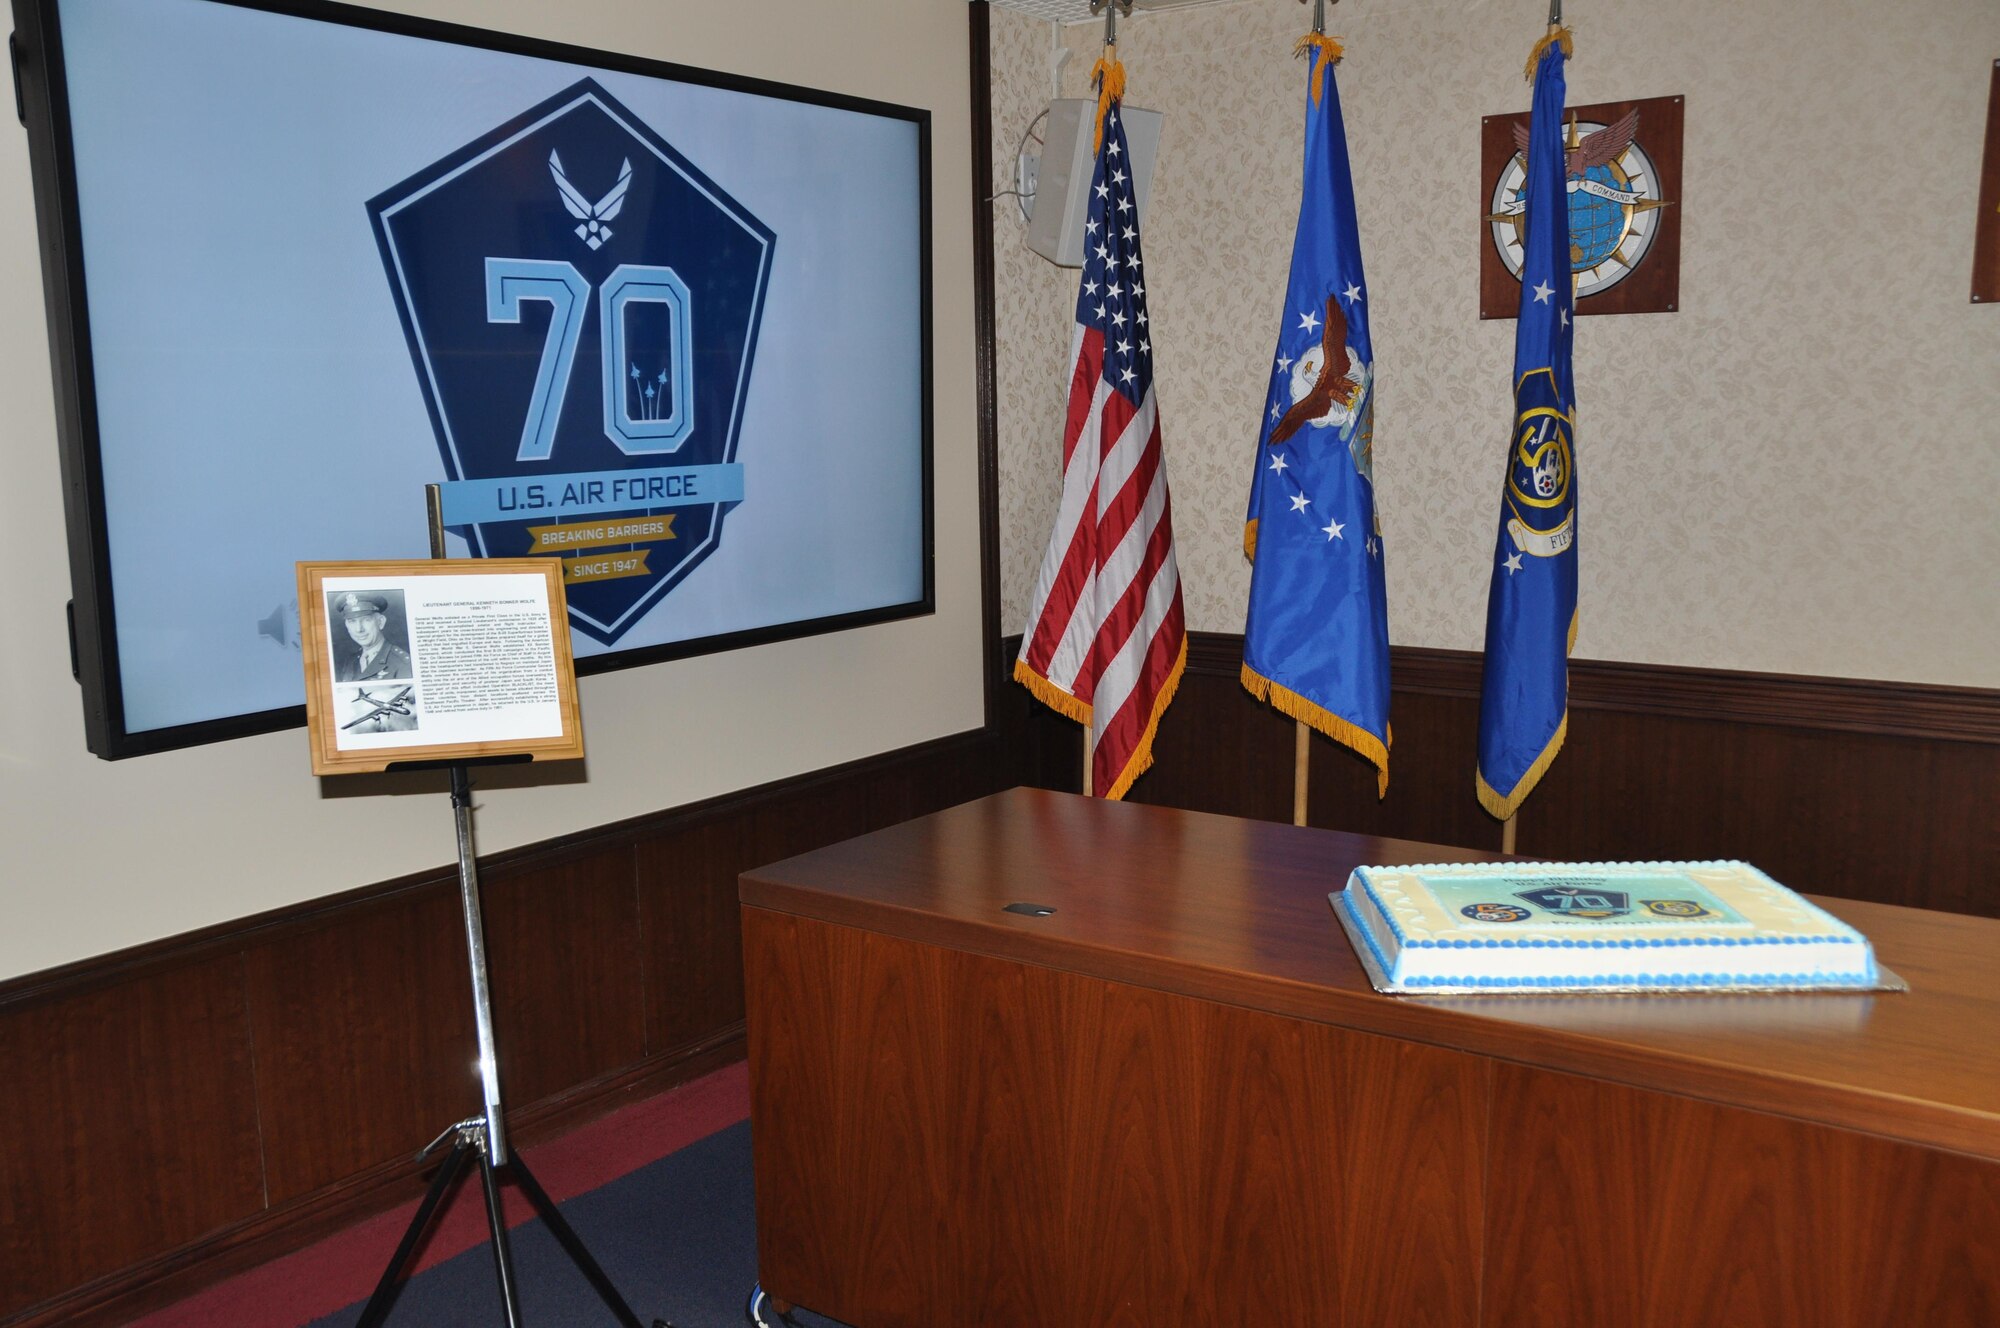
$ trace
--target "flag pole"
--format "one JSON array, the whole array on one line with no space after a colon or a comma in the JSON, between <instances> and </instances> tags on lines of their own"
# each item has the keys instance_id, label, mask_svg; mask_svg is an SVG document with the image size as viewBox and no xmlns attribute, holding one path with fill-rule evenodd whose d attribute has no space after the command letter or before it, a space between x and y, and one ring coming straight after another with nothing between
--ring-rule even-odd
<instances>
[{"instance_id":1,"label":"flag pole","mask_svg":"<svg viewBox=\"0 0 2000 1328\"><path fill-rule=\"evenodd\" d=\"M1083 796L1088 797L1093 796L1093 778L1091 742L1091 729L1087 723L1082 730L1082 762L1081 791Z\"/></svg>"},{"instance_id":2,"label":"flag pole","mask_svg":"<svg viewBox=\"0 0 2000 1328\"><path fill-rule=\"evenodd\" d=\"M1299 827L1307 824L1306 813L1308 794L1309 760L1309 727L1304 720L1295 720L1295 746L1293 824Z\"/></svg>"},{"instance_id":3,"label":"flag pole","mask_svg":"<svg viewBox=\"0 0 2000 1328\"><path fill-rule=\"evenodd\" d=\"M1106 21L1104 45L1108 47L1116 47L1116 14L1121 5L1129 18L1132 10L1132 0L1091 0L1090 11L1094 16L1100 8L1106 10Z\"/></svg>"},{"instance_id":4,"label":"flag pole","mask_svg":"<svg viewBox=\"0 0 2000 1328\"><path fill-rule=\"evenodd\" d=\"M1503 821L1502 830L1501 851L1505 854L1514 854L1517 850L1518 809ZM1549 29L1553 32L1560 27L1562 19L1562 9L1561 0L1551 0L1548 21Z\"/></svg>"},{"instance_id":5,"label":"flag pole","mask_svg":"<svg viewBox=\"0 0 2000 1328\"><path fill-rule=\"evenodd\" d=\"M1303 826L1307 825L1307 808L1309 789L1309 727L1303 719L1295 719L1295 739L1293 825ZM1326 0L1314 0L1314 13L1311 32L1316 35L1324 35Z\"/></svg>"}]
</instances>

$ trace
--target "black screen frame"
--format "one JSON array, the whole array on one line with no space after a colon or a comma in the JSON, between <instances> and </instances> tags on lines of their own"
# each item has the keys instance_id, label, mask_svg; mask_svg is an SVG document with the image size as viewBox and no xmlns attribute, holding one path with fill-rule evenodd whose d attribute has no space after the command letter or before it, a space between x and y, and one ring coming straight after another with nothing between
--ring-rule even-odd
<instances>
[{"instance_id":1,"label":"black screen frame","mask_svg":"<svg viewBox=\"0 0 2000 1328\"><path fill-rule=\"evenodd\" d=\"M187 724L133 731L127 727L122 684L76 174L57 0L12 0L15 29L9 38L19 116L27 130L48 331L72 597L68 625L72 670L81 688L87 749L102 759L115 760L305 726L304 703ZM936 612L932 184L931 112L927 109L323 0L200 0L207 3L353 27L391 35L544 59L906 121L916 127L920 298L921 596L899 604L578 658L577 674L589 675L925 616ZM410 495L413 521L423 509L421 492Z\"/></svg>"}]
</instances>

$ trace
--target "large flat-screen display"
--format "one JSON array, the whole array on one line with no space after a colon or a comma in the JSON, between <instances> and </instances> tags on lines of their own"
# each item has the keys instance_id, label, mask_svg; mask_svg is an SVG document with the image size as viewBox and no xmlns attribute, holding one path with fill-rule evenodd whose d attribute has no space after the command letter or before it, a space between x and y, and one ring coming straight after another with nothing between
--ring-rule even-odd
<instances>
[{"instance_id":1,"label":"large flat-screen display","mask_svg":"<svg viewBox=\"0 0 2000 1328\"><path fill-rule=\"evenodd\" d=\"M438 484L447 555L561 558L578 669L584 673L931 611L928 112L341 6L286 0L15 0L17 74L29 123L64 459L77 661L91 750L112 758L303 722L294 562L426 556L426 485Z\"/></svg>"}]
</instances>

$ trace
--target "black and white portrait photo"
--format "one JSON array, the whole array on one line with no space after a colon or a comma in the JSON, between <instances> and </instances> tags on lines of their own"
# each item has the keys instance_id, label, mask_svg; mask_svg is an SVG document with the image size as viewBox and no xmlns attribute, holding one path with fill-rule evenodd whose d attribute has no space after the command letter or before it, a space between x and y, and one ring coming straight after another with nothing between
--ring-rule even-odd
<instances>
[{"instance_id":1,"label":"black and white portrait photo","mask_svg":"<svg viewBox=\"0 0 2000 1328\"><path fill-rule=\"evenodd\" d=\"M335 682L380 682L413 679L414 671L409 651L409 634L402 590L343 591L328 595L330 639L334 655Z\"/></svg>"}]
</instances>

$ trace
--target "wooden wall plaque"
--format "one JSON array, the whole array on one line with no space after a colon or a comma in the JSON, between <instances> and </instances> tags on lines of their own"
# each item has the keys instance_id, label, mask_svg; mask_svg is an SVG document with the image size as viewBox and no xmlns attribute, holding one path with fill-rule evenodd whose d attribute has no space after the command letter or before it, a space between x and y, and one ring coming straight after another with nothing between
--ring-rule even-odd
<instances>
[{"instance_id":1,"label":"wooden wall plaque","mask_svg":"<svg viewBox=\"0 0 2000 1328\"><path fill-rule=\"evenodd\" d=\"M1576 140L1618 123L1636 109L1638 124L1627 149L1586 176L1599 191L1584 202L1572 191L1573 255L1578 260L1577 315L1676 312L1679 296L1684 97L1672 96L1568 107L1565 140L1572 140L1568 123L1574 121ZM1525 132L1529 116L1526 110L1483 118L1480 187L1480 317L1515 318L1520 304L1518 199L1525 170L1516 131Z\"/></svg>"},{"instance_id":2,"label":"wooden wall plaque","mask_svg":"<svg viewBox=\"0 0 2000 1328\"><path fill-rule=\"evenodd\" d=\"M1971 294L1972 302L2000 303L2000 60L1994 60L1986 125L1974 249L1974 265Z\"/></svg>"}]
</instances>

